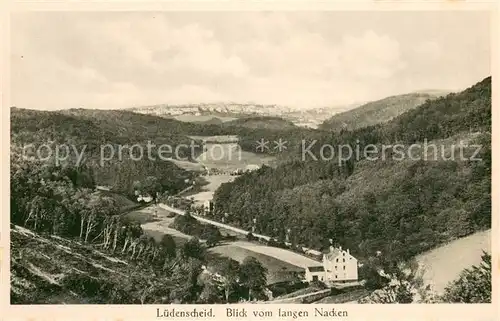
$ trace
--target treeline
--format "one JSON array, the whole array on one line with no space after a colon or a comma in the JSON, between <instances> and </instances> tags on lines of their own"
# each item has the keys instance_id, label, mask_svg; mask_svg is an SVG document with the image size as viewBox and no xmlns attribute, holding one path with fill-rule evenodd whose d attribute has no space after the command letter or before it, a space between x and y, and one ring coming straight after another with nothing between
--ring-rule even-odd
<instances>
[{"instance_id":1,"label":"treeline","mask_svg":"<svg viewBox=\"0 0 500 321\"><path fill-rule=\"evenodd\" d=\"M336 161L321 161L294 159L281 164L276 168L265 167L237 178L234 182L224 184L216 191L214 201L215 205L214 218L250 230L255 224L256 232L283 240L288 237L290 242L320 249L332 239L350 249L358 257L367 258L379 251L397 260L410 258L441 243L491 227L491 78L488 78L459 94L454 94L429 102L396 118L389 123L336 134L330 133L330 139L323 138L312 150L312 154L319 155L318 147L323 142L336 146L343 144L360 145L361 149L368 144L409 144L447 138L453 143L458 144L454 135L465 135L470 139L469 144L481 144L480 161L459 160L415 161L408 160L398 161L390 159L375 161L350 159L339 166ZM450 141L444 147L447 153L451 152L452 147Z\"/></svg>"}]
</instances>

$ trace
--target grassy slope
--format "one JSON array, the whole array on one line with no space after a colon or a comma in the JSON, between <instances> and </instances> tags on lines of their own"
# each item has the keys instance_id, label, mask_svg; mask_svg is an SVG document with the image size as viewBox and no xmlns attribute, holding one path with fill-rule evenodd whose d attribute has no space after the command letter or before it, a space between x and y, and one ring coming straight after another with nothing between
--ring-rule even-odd
<instances>
[{"instance_id":1,"label":"grassy slope","mask_svg":"<svg viewBox=\"0 0 500 321\"><path fill-rule=\"evenodd\" d=\"M78 287L69 287L65 285L67 277L71 275L84 275L95 280L107 280L113 283L120 283L122 278L127 276L129 268L129 263L115 257L111 257L89 247L55 236L49 237L41 236L21 227L15 226L11 229L11 301L14 305L16 302L45 304L58 303L74 304L79 303L93 303L93 298L78 294Z\"/></svg>"},{"instance_id":2,"label":"grassy slope","mask_svg":"<svg viewBox=\"0 0 500 321\"><path fill-rule=\"evenodd\" d=\"M385 122L403 113L420 105L429 99L434 99L440 96L435 94L423 93L411 93L408 94L393 96L368 103L354 109L337 114L323 122L319 127L325 130L333 130L337 131L343 129L351 130L376 124Z\"/></svg>"},{"instance_id":3,"label":"grassy slope","mask_svg":"<svg viewBox=\"0 0 500 321\"><path fill-rule=\"evenodd\" d=\"M295 272L303 272L303 269L294 265L290 264L272 256L252 251L252 250L231 244L223 245L212 248L209 251L212 255L228 257L241 263L246 257L251 256L256 258L264 267L268 269L267 282L269 284L286 281L295 280L293 276Z\"/></svg>"}]
</instances>

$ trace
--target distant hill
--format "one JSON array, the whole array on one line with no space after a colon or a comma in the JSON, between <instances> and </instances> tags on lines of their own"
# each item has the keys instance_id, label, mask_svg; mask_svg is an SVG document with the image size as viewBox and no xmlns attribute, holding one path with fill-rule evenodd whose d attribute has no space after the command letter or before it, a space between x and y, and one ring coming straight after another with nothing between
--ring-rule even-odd
<instances>
[{"instance_id":1,"label":"distant hill","mask_svg":"<svg viewBox=\"0 0 500 321\"><path fill-rule=\"evenodd\" d=\"M225 123L225 126L237 126L256 129L273 129L278 130L287 129L291 129L297 127L290 121L286 120L282 118L269 116L257 116L251 117L242 118Z\"/></svg>"},{"instance_id":2,"label":"distant hill","mask_svg":"<svg viewBox=\"0 0 500 321\"><path fill-rule=\"evenodd\" d=\"M388 121L393 118L424 103L425 101L435 99L443 95L443 92L433 91L412 93L388 97L383 99L367 103L356 108L337 114L323 122L319 127L320 129L338 131L344 129L351 130L381 123Z\"/></svg>"}]
</instances>

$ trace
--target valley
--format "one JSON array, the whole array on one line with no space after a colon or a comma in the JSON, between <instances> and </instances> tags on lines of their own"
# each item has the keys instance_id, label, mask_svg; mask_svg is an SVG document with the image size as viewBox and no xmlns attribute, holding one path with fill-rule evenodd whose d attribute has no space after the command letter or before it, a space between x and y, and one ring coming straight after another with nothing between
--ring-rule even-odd
<instances>
[{"instance_id":1,"label":"valley","mask_svg":"<svg viewBox=\"0 0 500 321\"><path fill-rule=\"evenodd\" d=\"M239 117L220 124L204 124L124 111L71 110L54 113L12 109L11 223L16 237L14 283L23 284L23 276L54 287L64 296L74 292L73 300L117 302L133 301L190 303L262 301L271 300L269 293L288 302L349 302L387 289L387 284L398 275L400 263L418 262L425 271L423 284L432 284L437 293L450 295L446 287L460 278L461 272L481 262L481 250L489 248L491 221L491 161L490 80L486 79L462 92L412 105L397 99L402 105L373 103L370 110L382 105L392 110L386 123L337 131L306 129L274 116ZM299 159L293 148L278 155L272 152L259 153L254 149L258 139L265 137L271 141L283 136L293 144L305 138L335 145L357 141L360 147L397 142L409 144L423 141L440 147L447 158L434 160L350 159L343 163ZM193 154L164 161L146 159L121 161L112 159L101 167L98 161L98 144L120 145L130 139L143 143L147 142L185 144L192 141L200 143ZM108 267L96 261L86 265L90 270L67 275L51 269L49 264L35 265L36 251L25 256L18 246L30 243L44 252L50 248L64 248L55 238L67 240L69 250L79 257L97 250L113 262L123 261L126 269ZM38 144L62 141L68 137L80 145L94 146L83 166L75 166L72 159L66 159L63 165L22 158L19 152L22 144L30 139ZM356 276L346 290L337 283L319 279L323 254L343 250L356 259ZM126 282L138 282L131 297L124 297L129 285L118 285L115 278L105 283L109 275L95 272L96 268L125 276ZM460 145L481 145L480 162L448 157L460 148L466 157L475 151ZM78 287L81 278L88 282L93 276L107 286L102 293ZM42 297L28 295L28 288L19 287L14 297L17 302L39 302ZM62 266L74 266L74 254L63 256ZM226 278L232 278L231 290L224 287ZM428 151L419 150L419 156L431 156ZM366 106L354 112L365 113ZM167 287L168 296L160 294ZM447 265L455 261L452 271ZM147 287L151 292L140 294Z\"/></svg>"}]
</instances>

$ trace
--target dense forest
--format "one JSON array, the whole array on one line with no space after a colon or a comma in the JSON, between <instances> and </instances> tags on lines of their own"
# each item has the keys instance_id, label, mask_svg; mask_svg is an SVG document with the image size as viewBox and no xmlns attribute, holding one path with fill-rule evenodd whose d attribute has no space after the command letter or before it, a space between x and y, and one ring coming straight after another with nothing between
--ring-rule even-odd
<instances>
[{"instance_id":1,"label":"dense forest","mask_svg":"<svg viewBox=\"0 0 500 321\"><path fill-rule=\"evenodd\" d=\"M462 92L426 102L422 105L401 115L388 123L321 137L319 143L358 145L362 148L368 144L410 144L427 142L436 142L448 155L457 149L453 145L464 139L469 141L469 145L478 144L483 145L478 156L482 161L436 159L431 161L403 159L403 161L391 159L374 161L362 159L343 162L300 159L299 155L275 168L264 167L257 171L241 176L231 183L224 184L216 192L214 218L219 219L227 215L226 221L250 230L256 218L256 232L273 236L283 240L287 236L294 243L320 249L332 239L350 249L359 258L370 258L379 250L389 258L406 259L449 240L467 235L475 231L490 228L491 222L491 77L481 82ZM318 156L318 143L312 150ZM473 151L469 150L464 153L470 156Z\"/></svg>"}]
</instances>

